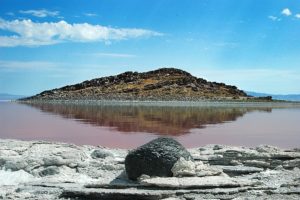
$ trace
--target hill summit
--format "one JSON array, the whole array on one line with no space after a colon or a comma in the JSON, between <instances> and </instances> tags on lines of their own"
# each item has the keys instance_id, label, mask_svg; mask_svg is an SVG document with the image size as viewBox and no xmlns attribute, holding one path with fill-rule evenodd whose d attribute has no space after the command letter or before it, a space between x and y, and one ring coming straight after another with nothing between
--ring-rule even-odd
<instances>
[{"instance_id":1,"label":"hill summit","mask_svg":"<svg viewBox=\"0 0 300 200\"><path fill-rule=\"evenodd\" d=\"M243 99L248 98L246 93L235 86L227 85L223 83L211 82L201 78L198 78L185 71L174 68L162 68L155 70L141 73L128 71L117 75L93 79L72 85L68 85L57 89L48 90L34 96L26 98L25 100L98 100L105 99L128 100L199 100L212 99L216 100L229 99Z\"/></svg>"}]
</instances>

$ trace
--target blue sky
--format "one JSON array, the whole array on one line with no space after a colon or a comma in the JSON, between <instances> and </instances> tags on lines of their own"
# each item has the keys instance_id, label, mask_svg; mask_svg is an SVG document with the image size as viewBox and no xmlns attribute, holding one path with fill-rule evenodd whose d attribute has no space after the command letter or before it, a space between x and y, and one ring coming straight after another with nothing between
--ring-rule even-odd
<instances>
[{"instance_id":1,"label":"blue sky","mask_svg":"<svg viewBox=\"0 0 300 200\"><path fill-rule=\"evenodd\" d=\"M0 0L0 93L9 93L31 95L46 90L80 82L88 79L121 73L125 71L137 71L141 72L155 69L161 67L175 67L186 70L196 76L210 80L235 85L244 90L280 94L300 93L300 0L223 0L191 0L187 1L165 0L129 0L125 1L109 0L69 1L53 0L49 1L33 0L22 1L10 0Z\"/></svg>"}]
</instances>

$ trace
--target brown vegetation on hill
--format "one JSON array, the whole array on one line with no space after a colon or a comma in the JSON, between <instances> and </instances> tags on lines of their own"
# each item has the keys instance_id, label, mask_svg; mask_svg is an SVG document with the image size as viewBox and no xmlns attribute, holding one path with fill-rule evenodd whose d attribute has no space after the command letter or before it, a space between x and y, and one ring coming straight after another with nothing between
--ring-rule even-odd
<instances>
[{"instance_id":1,"label":"brown vegetation on hill","mask_svg":"<svg viewBox=\"0 0 300 200\"><path fill-rule=\"evenodd\" d=\"M126 72L115 76L111 76L94 79L73 85L69 85L61 88L45 91L37 95L30 97L24 100L89 100L106 99L129 100L195 100L210 99L214 100L231 99L247 99L248 97L246 93L235 86L226 85L225 83L210 82L204 79L195 77L189 73L179 69L171 68L162 68L157 70L142 73L134 72Z\"/></svg>"}]
</instances>

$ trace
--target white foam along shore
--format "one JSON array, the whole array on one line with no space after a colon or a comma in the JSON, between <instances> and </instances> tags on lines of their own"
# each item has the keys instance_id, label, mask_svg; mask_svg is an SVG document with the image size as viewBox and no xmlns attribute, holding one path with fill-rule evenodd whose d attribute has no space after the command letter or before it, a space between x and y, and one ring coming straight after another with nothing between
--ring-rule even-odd
<instances>
[{"instance_id":1,"label":"white foam along shore","mask_svg":"<svg viewBox=\"0 0 300 200\"><path fill-rule=\"evenodd\" d=\"M300 150L296 148L288 150L281 149L270 146L261 146L253 148L219 145L209 145L189 150L194 159L195 166L198 171L193 177L151 177L143 176L136 182L128 180L124 171L124 160L129 150L115 149L109 149L98 146L78 146L71 144L53 142L37 141L0 140L0 199L132 199L246 199L300 199Z\"/></svg>"}]
</instances>

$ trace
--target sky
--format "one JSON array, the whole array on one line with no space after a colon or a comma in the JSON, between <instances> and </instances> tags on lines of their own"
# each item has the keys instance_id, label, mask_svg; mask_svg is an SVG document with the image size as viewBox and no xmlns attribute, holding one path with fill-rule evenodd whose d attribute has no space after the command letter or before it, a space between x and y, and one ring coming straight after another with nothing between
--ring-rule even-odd
<instances>
[{"instance_id":1,"label":"sky","mask_svg":"<svg viewBox=\"0 0 300 200\"><path fill-rule=\"evenodd\" d=\"M234 85L243 90L276 94L287 94L300 93L300 0L294 0L150 0L128 0L124 1L114 0L74 0L70 1L52 0L0 0L0 93L31 95L47 90L64 86L103 76L114 75L127 71L134 71L143 72L163 67L175 67L189 72L193 75L209 80Z\"/></svg>"}]
</instances>

